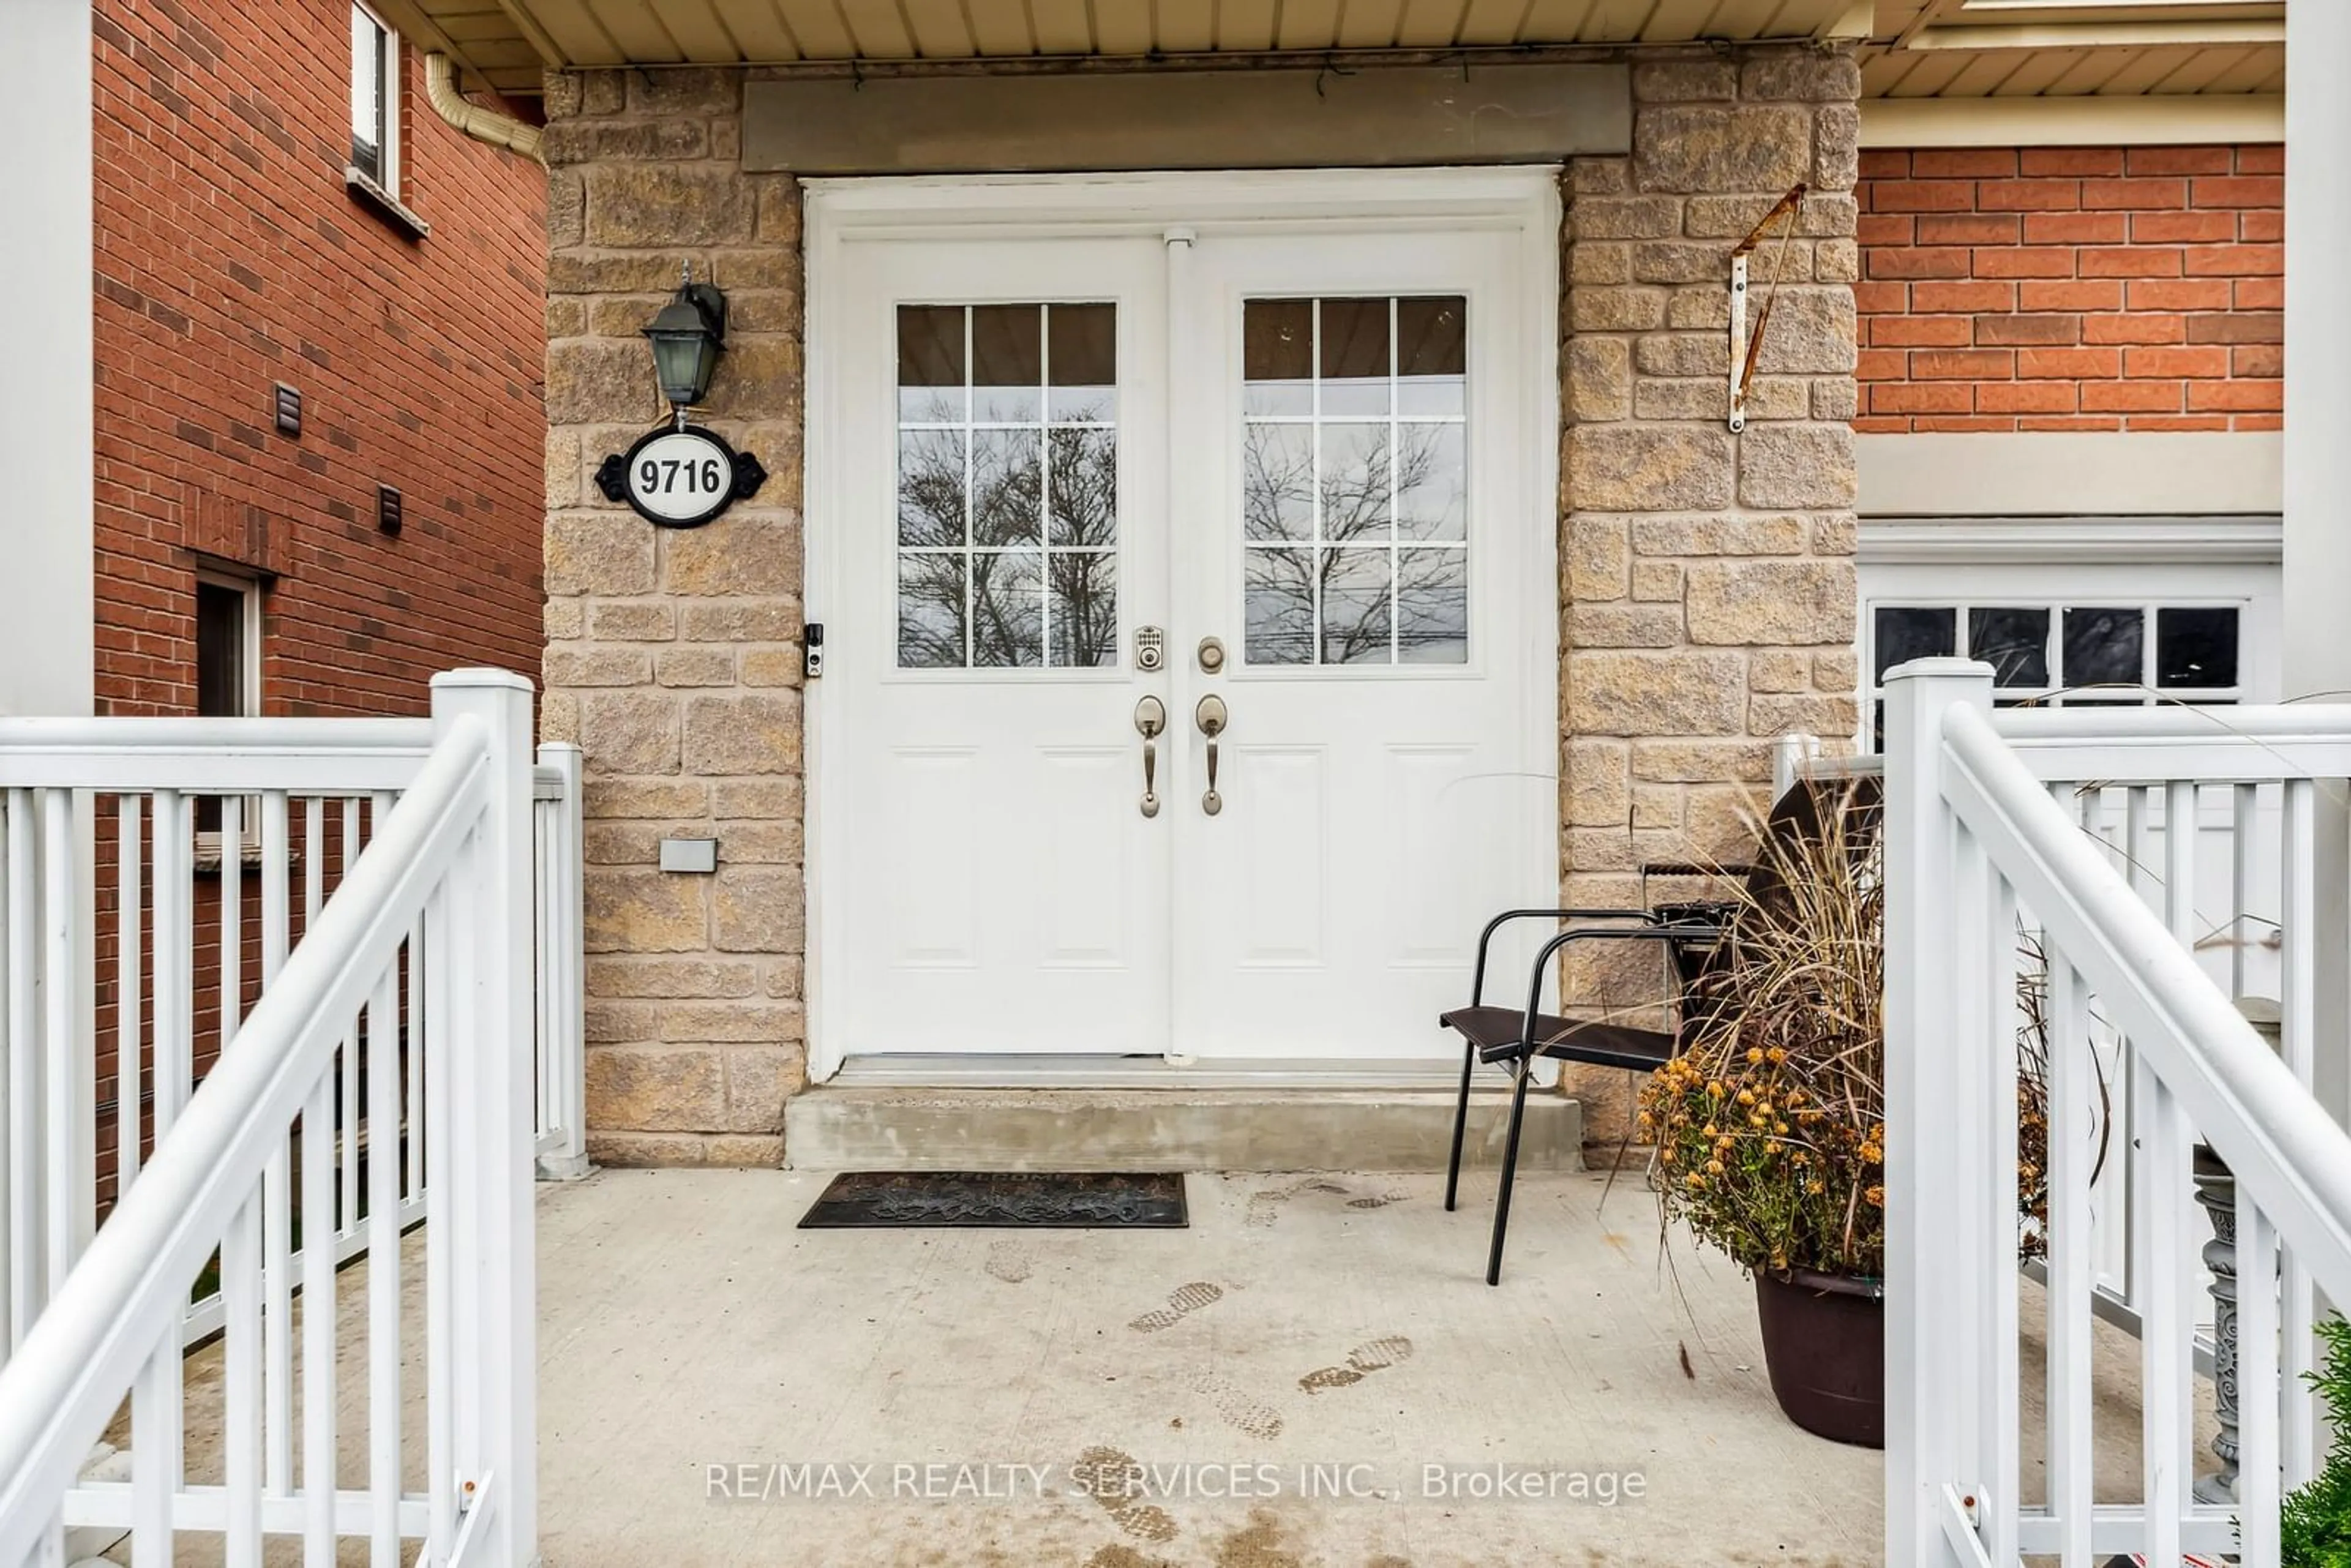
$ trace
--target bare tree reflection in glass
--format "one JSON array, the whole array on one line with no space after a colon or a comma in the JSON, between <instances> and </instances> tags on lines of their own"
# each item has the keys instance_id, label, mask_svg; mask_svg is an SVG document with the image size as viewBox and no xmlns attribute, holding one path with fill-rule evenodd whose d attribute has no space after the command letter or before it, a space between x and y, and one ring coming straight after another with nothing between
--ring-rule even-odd
<instances>
[{"instance_id":1,"label":"bare tree reflection in glass","mask_svg":"<svg viewBox=\"0 0 2351 1568\"><path fill-rule=\"evenodd\" d=\"M1117 499L1116 437L1113 429L1055 427L1048 432L1052 648L1050 661L1057 665L1097 667L1115 662L1119 631L1116 586ZM1080 408L1074 418L1097 417L1090 409Z\"/></svg>"},{"instance_id":2,"label":"bare tree reflection in glass","mask_svg":"<svg viewBox=\"0 0 2351 1568\"><path fill-rule=\"evenodd\" d=\"M901 552L899 566L898 620L899 664L902 668L962 667L967 662L968 618L965 556L960 550L936 553Z\"/></svg>"},{"instance_id":3,"label":"bare tree reflection in glass","mask_svg":"<svg viewBox=\"0 0 2351 1568\"><path fill-rule=\"evenodd\" d=\"M1040 551L1023 550L976 551L972 558L972 666L977 667L1029 667L1042 664L1042 608L1040 597Z\"/></svg>"},{"instance_id":4,"label":"bare tree reflection in glass","mask_svg":"<svg viewBox=\"0 0 2351 1568\"><path fill-rule=\"evenodd\" d=\"M1317 485L1313 426L1252 423L1243 428L1243 530L1249 540L1244 582L1248 655L1253 664L1309 664L1319 663L1459 662L1466 657L1466 552L1458 549L1391 549L1400 529L1405 538L1437 538L1459 531L1462 478L1458 428L1431 424L1336 423L1322 426L1322 473ZM1400 503L1433 497L1434 520L1399 517ZM1269 548L1259 541L1292 541L1317 549Z\"/></svg>"},{"instance_id":5,"label":"bare tree reflection in glass","mask_svg":"<svg viewBox=\"0 0 2351 1568\"><path fill-rule=\"evenodd\" d=\"M1462 664L1468 659L1468 558L1463 549L1408 549L1397 551L1396 649L1397 662L1410 664Z\"/></svg>"},{"instance_id":6,"label":"bare tree reflection in glass","mask_svg":"<svg viewBox=\"0 0 2351 1568\"><path fill-rule=\"evenodd\" d=\"M900 439L899 664L903 668L1096 666L1115 663L1119 640L1117 593L1117 458L1115 432L1106 427L1056 427L973 430L967 465L962 431L904 429ZM1083 420L1091 411L1080 406L1063 416Z\"/></svg>"}]
</instances>

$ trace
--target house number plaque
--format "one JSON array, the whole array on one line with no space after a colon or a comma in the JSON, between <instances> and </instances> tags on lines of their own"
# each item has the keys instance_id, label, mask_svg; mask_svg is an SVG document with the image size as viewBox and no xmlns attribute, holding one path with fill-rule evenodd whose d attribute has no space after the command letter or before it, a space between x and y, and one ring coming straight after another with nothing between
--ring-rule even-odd
<instances>
[{"instance_id":1,"label":"house number plaque","mask_svg":"<svg viewBox=\"0 0 2351 1568\"><path fill-rule=\"evenodd\" d=\"M659 527L686 528L701 527L724 513L734 501L756 495L768 475L752 455L735 452L719 435L703 427L681 424L658 428L639 438L624 455L607 455L596 473L596 483L608 500L625 502L647 520Z\"/></svg>"}]
</instances>

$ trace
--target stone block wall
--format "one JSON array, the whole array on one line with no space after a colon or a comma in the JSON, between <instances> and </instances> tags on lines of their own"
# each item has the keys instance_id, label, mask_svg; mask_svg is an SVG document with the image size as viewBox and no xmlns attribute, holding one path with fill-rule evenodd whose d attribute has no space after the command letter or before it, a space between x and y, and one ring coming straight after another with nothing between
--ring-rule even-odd
<instances>
[{"instance_id":1,"label":"stone block wall","mask_svg":"<svg viewBox=\"0 0 2351 1568\"><path fill-rule=\"evenodd\" d=\"M800 448L802 311L799 191L789 176L744 174L739 161L739 72L611 72L560 75L549 79L549 268L548 302L545 735L580 742L586 753L588 1124L590 1157L606 1164L779 1163L783 1102L804 1082ZM772 476L757 497L697 530L656 529L594 488L592 472L664 413L640 329L675 288L686 261L728 293L729 339L701 421L759 459ZM716 876L667 875L655 869L662 838L717 837L722 861Z\"/></svg>"},{"instance_id":2,"label":"stone block wall","mask_svg":"<svg viewBox=\"0 0 2351 1568\"><path fill-rule=\"evenodd\" d=\"M1644 861L1740 858L1768 775L1771 737L1792 729L1847 736L1855 727L1855 497L1857 67L1844 53L1793 49L1644 57L1634 66L1635 136L1629 157L1577 159L1567 173L1562 357L1562 860L1565 903L1592 907L1634 904ZM1798 181L1811 186L1790 239L1769 238L1750 264L1750 319L1775 298L1743 434L1728 431L1728 254ZM1627 1009L1661 994L1657 956L1617 954L1571 969L1570 996ZM1620 1136L1630 1093L1625 1073L1570 1073L1594 1141Z\"/></svg>"}]
</instances>

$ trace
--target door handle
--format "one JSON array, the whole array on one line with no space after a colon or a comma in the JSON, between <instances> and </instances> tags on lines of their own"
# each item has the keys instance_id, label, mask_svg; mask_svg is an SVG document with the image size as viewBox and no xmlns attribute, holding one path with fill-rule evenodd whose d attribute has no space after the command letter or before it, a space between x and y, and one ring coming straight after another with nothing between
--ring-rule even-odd
<instances>
[{"instance_id":1,"label":"door handle","mask_svg":"<svg viewBox=\"0 0 2351 1568\"><path fill-rule=\"evenodd\" d=\"M1160 809L1160 801L1155 790L1155 738L1165 727L1165 707L1157 696L1146 695L1137 703L1134 716L1134 727L1144 738L1143 758L1144 786L1139 807L1142 815L1147 819L1156 817Z\"/></svg>"},{"instance_id":2,"label":"door handle","mask_svg":"<svg viewBox=\"0 0 2351 1568\"><path fill-rule=\"evenodd\" d=\"M1218 765L1218 737L1227 727L1228 719L1227 705L1214 693L1203 695L1196 708L1196 724L1207 739L1207 788L1200 801L1205 815L1214 816L1221 811L1222 799L1217 786Z\"/></svg>"}]
</instances>

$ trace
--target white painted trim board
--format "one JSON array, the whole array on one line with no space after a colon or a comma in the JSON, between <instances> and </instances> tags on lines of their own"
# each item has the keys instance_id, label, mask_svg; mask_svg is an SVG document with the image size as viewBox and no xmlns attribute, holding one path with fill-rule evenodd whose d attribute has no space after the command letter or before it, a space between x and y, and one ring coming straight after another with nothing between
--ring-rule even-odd
<instances>
[{"instance_id":1,"label":"white painted trim board","mask_svg":"<svg viewBox=\"0 0 2351 1568\"><path fill-rule=\"evenodd\" d=\"M2276 143L2285 140L2285 114L2283 95L2173 95L1872 99L1862 101L1859 142L1864 149Z\"/></svg>"},{"instance_id":2,"label":"white painted trim board","mask_svg":"<svg viewBox=\"0 0 2351 1568\"><path fill-rule=\"evenodd\" d=\"M2283 441L2278 433L2124 433L1862 434L1855 440L1860 512L1877 517L2258 514L2282 510Z\"/></svg>"}]
</instances>

